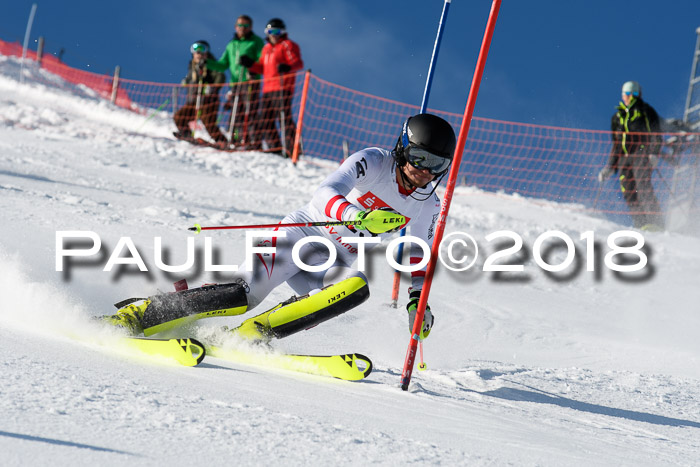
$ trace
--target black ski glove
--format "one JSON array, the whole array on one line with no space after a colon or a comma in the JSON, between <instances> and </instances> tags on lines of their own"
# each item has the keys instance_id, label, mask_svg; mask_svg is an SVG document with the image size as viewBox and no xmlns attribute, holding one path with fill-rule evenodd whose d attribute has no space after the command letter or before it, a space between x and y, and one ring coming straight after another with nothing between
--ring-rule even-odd
<instances>
[{"instance_id":1,"label":"black ski glove","mask_svg":"<svg viewBox=\"0 0 700 467\"><path fill-rule=\"evenodd\" d=\"M281 74L289 72L291 69L292 68L288 65L283 63L281 63L277 65L277 71Z\"/></svg>"},{"instance_id":2,"label":"black ski glove","mask_svg":"<svg viewBox=\"0 0 700 467\"><path fill-rule=\"evenodd\" d=\"M255 61L246 55L241 55L239 58L239 64L246 68L248 68L252 66L255 62Z\"/></svg>"}]
</instances>

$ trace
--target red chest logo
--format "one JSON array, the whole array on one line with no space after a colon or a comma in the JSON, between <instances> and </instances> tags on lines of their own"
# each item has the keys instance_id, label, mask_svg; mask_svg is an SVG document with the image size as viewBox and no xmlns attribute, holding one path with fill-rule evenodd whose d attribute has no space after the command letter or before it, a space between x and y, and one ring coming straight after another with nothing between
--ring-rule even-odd
<instances>
[{"instance_id":1,"label":"red chest logo","mask_svg":"<svg viewBox=\"0 0 700 467\"><path fill-rule=\"evenodd\" d=\"M378 209L384 207L391 207L378 197L371 192L368 192L362 196L358 198L358 202L364 207L368 209L373 210Z\"/></svg>"},{"instance_id":2,"label":"red chest logo","mask_svg":"<svg viewBox=\"0 0 700 467\"><path fill-rule=\"evenodd\" d=\"M387 208L394 209L390 206L380 198L372 193L373 192L369 191L367 193L358 198L358 202L365 208L370 210L374 210L382 208ZM406 216L406 223L410 222L410 218Z\"/></svg>"}]
</instances>

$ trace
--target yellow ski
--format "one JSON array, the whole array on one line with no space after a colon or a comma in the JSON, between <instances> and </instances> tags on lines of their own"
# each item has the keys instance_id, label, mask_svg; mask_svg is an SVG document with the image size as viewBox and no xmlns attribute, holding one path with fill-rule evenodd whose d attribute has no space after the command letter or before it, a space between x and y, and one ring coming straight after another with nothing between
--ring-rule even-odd
<instances>
[{"instance_id":1,"label":"yellow ski","mask_svg":"<svg viewBox=\"0 0 700 467\"><path fill-rule=\"evenodd\" d=\"M163 357L171 359L184 366L196 366L203 360L206 354L204 345L195 339L189 338L155 339L151 338L132 337L120 338L120 342L125 347L132 350L136 350L146 355Z\"/></svg>"},{"instance_id":2,"label":"yellow ski","mask_svg":"<svg viewBox=\"0 0 700 467\"><path fill-rule=\"evenodd\" d=\"M324 356L310 355L280 354L261 351L259 352L212 346L206 345L206 351L209 356L240 363L287 370L354 381L361 380L367 377L372 372L372 361L367 357L358 353Z\"/></svg>"}]
</instances>

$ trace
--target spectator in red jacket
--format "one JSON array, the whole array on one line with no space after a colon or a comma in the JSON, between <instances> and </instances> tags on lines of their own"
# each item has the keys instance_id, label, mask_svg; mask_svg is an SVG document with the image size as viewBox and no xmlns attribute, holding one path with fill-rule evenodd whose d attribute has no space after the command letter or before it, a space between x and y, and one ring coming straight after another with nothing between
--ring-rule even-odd
<instances>
[{"instance_id":1,"label":"spectator in red jacket","mask_svg":"<svg viewBox=\"0 0 700 467\"><path fill-rule=\"evenodd\" d=\"M244 55L240 57L240 64L248 69L253 73L262 73L263 79L262 113L260 121L260 134L267 143L269 150L289 158L292 152L296 126L291 114L291 105L294 93L295 83L295 73L303 68L303 63L299 47L296 43L288 39L285 24L281 19L273 18L268 23L265 30L267 41L257 62ZM280 128L284 134L284 138L280 141L280 136L276 127L276 122L285 122Z\"/></svg>"}]
</instances>

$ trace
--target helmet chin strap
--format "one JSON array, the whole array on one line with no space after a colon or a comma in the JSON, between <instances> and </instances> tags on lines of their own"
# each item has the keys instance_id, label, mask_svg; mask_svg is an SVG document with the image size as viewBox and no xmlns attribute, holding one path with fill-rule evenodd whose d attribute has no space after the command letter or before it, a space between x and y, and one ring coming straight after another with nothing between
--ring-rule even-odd
<instances>
[{"instance_id":1,"label":"helmet chin strap","mask_svg":"<svg viewBox=\"0 0 700 467\"><path fill-rule=\"evenodd\" d=\"M429 193L422 192L418 192L418 188L424 189L429 186L433 182L430 182L422 187L418 187L412 184L408 179L404 173L402 166L396 165L396 169L398 172L401 179L405 186L409 186L415 189L410 193L410 197L419 201L424 201L430 198L436 190L439 184L444 177L445 173L441 174ZM425 197L419 198L413 195L417 194ZM432 180L435 181L435 176Z\"/></svg>"}]
</instances>

